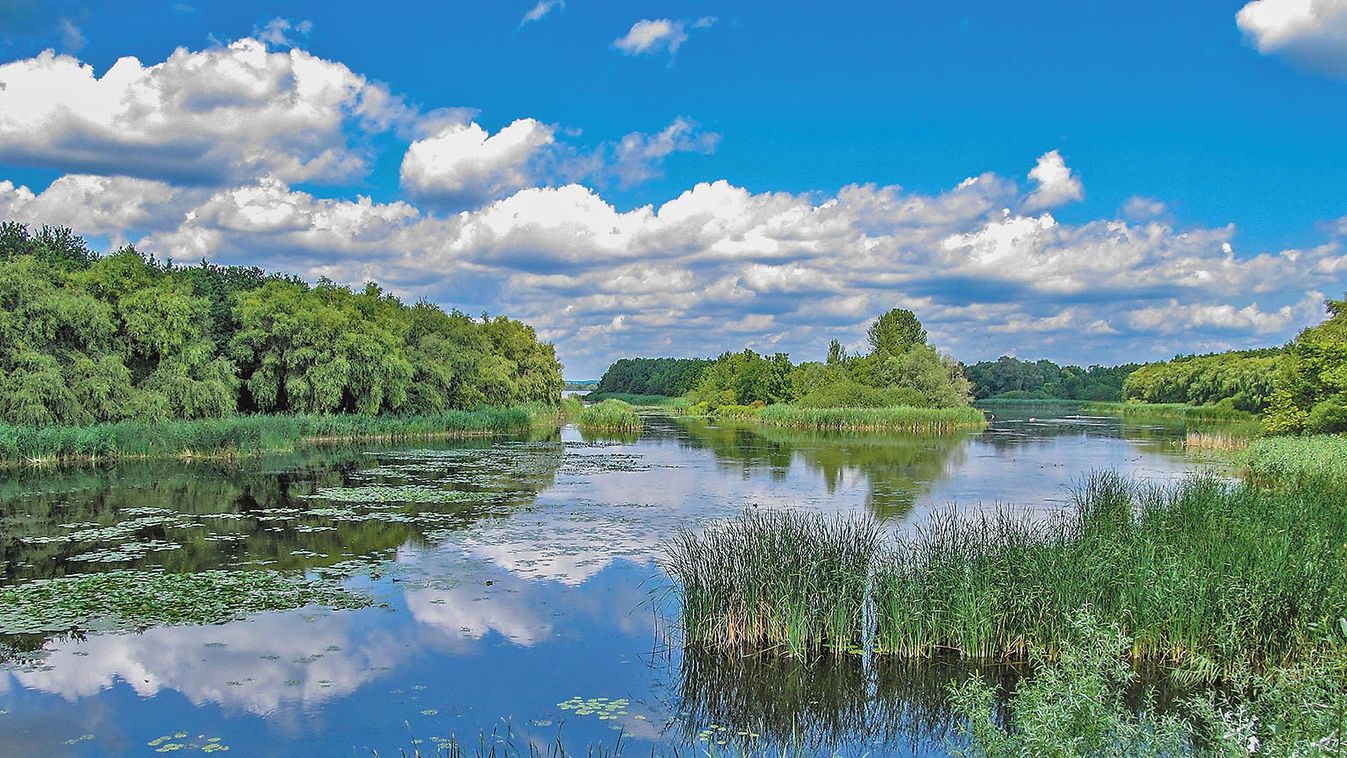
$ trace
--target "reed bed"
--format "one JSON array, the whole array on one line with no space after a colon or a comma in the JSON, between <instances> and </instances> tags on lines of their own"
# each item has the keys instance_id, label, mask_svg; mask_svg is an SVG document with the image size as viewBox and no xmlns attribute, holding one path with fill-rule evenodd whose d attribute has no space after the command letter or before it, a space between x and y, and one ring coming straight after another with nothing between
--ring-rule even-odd
<instances>
[{"instance_id":1,"label":"reed bed","mask_svg":"<svg viewBox=\"0 0 1347 758\"><path fill-rule=\"evenodd\" d=\"M685 528L675 533L664 545L662 567L680 582L685 634L688 640L715 647L738 650L767 647L798 657L823 650L849 650L861 647L868 574L879 558L881 541L878 523L866 517L825 518L816 514L751 510L736 520L715 526L699 534Z\"/></svg>"},{"instance_id":2,"label":"reed bed","mask_svg":"<svg viewBox=\"0 0 1347 758\"><path fill-rule=\"evenodd\" d=\"M620 400L609 399L593 405L586 406L579 415L578 424L582 430L617 432L638 432L642 426L642 422L632 405Z\"/></svg>"},{"instance_id":3,"label":"reed bed","mask_svg":"<svg viewBox=\"0 0 1347 758\"><path fill-rule=\"evenodd\" d=\"M1275 481L1342 488L1347 481L1347 436L1324 434L1300 437L1274 437L1257 439L1250 448L1245 462L1251 475L1261 481Z\"/></svg>"},{"instance_id":4,"label":"reed bed","mask_svg":"<svg viewBox=\"0 0 1347 758\"><path fill-rule=\"evenodd\" d=\"M1082 412L1109 415L1120 414L1125 417L1168 419L1177 419L1191 421L1247 421L1257 418L1254 414L1223 405L1193 405L1181 403L1148 403L1129 401L1127 402L1090 402L1082 405Z\"/></svg>"},{"instance_id":5,"label":"reed bed","mask_svg":"<svg viewBox=\"0 0 1347 758\"><path fill-rule=\"evenodd\" d=\"M634 406L685 407L691 405L691 400L685 397L677 396L653 395L622 393L603 393L591 392L585 396L585 401L596 402L610 399L624 402Z\"/></svg>"},{"instance_id":6,"label":"reed bed","mask_svg":"<svg viewBox=\"0 0 1347 758\"><path fill-rule=\"evenodd\" d=\"M538 424L556 419L556 409L544 405L536 405L499 409L485 408L474 411L452 411L434 415L396 416L326 415L247 415L218 419L107 423L84 426L31 427L0 424L0 464L185 457L234 458L291 450L301 443L360 441L508 434L525 431Z\"/></svg>"},{"instance_id":7,"label":"reed bed","mask_svg":"<svg viewBox=\"0 0 1347 758\"><path fill-rule=\"evenodd\" d=\"M753 514L699 536L682 532L667 545L664 566L680 587L684 633L688 644L730 648L760 647L798 656L820 651L847 652L871 634L875 653L914 659L946 654L984 661L1021 661L1036 647L1051 655L1070 637L1072 613L1088 603L1105 622L1116 624L1132 639L1130 657L1180 667L1195 680L1215 680L1241 668L1288 662L1315 645L1312 626L1338 618L1347 604L1347 572L1341 571L1347 543L1347 515L1338 496L1323 489L1267 489L1201 476L1169 488L1139 485L1113 474L1098 474L1081 487L1069 509L1044 518L1002 509L972 517L945 510L911 533L884 544L873 522L791 514ZM872 623L860 611L869 596L874 606Z\"/></svg>"},{"instance_id":8,"label":"reed bed","mask_svg":"<svg viewBox=\"0 0 1347 758\"><path fill-rule=\"evenodd\" d=\"M920 408L904 406L895 406L871 408L806 408L785 404L768 405L757 417L766 424L788 428L836 431L888 431L916 434L942 434L968 430L979 430L986 427L986 418L982 412L972 407L940 408Z\"/></svg>"},{"instance_id":9,"label":"reed bed","mask_svg":"<svg viewBox=\"0 0 1347 758\"><path fill-rule=\"evenodd\" d=\"M1204 451L1228 453L1245 451L1250 448L1252 441L1251 436L1221 432L1188 432L1185 438L1184 445L1185 450L1192 451Z\"/></svg>"}]
</instances>

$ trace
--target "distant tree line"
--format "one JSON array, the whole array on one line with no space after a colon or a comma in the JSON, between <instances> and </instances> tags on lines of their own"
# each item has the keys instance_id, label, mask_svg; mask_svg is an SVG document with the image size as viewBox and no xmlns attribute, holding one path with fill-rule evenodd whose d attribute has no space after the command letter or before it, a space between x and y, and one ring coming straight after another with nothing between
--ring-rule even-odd
<instances>
[{"instance_id":1,"label":"distant tree line","mask_svg":"<svg viewBox=\"0 0 1347 758\"><path fill-rule=\"evenodd\" d=\"M1072 365L1062 366L1048 360L1028 361L1008 356L1004 356L994 361L983 361L965 367L965 372L973 387L974 396L978 399L997 397L1031 399L1055 399L1093 401L1117 401L1121 399L1124 380L1141 364L1125 364L1117 366L1090 365L1087 369Z\"/></svg>"},{"instance_id":2,"label":"distant tree line","mask_svg":"<svg viewBox=\"0 0 1347 758\"><path fill-rule=\"evenodd\" d=\"M692 389L703 373L714 361L707 359L683 358L623 358L612 364L605 372L594 389L595 393L617 393L639 395L661 395L673 397L682 396Z\"/></svg>"},{"instance_id":3,"label":"distant tree line","mask_svg":"<svg viewBox=\"0 0 1347 758\"><path fill-rule=\"evenodd\" d=\"M970 386L958 362L929 346L926 333L912 311L894 309L880 316L869 329L870 352L850 356L835 339L825 360L793 364L786 353L761 355L751 349L725 353L715 359L635 358L618 360L605 373L597 391L653 395L687 396L707 410L739 405L787 403L813 408L906 406L925 407L954 407L968 404L971 398Z\"/></svg>"},{"instance_id":4,"label":"distant tree line","mask_svg":"<svg viewBox=\"0 0 1347 758\"><path fill-rule=\"evenodd\" d=\"M1179 356L1170 361L1144 365L1131 374L1123 384L1124 400L1152 403L1184 403L1192 405L1223 405L1259 414L1266 409L1273 391L1283 352L1281 348L1272 348L1201 355Z\"/></svg>"},{"instance_id":5,"label":"distant tree line","mask_svg":"<svg viewBox=\"0 0 1347 758\"><path fill-rule=\"evenodd\" d=\"M107 421L212 418L243 412L289 413L429 413L536 401L557 403L563 378L552 345L539 342L532 327L503 317L477 319L423 302L408 306L372 282L357 291L326 281L310 286L298 278L252 268L209 264L181 266L147 257L129 246L101 256L68 229L45 227L35 232L16 222L0 223L0 422L30 425L79 424Z\"/></svg>"}]
</instances>

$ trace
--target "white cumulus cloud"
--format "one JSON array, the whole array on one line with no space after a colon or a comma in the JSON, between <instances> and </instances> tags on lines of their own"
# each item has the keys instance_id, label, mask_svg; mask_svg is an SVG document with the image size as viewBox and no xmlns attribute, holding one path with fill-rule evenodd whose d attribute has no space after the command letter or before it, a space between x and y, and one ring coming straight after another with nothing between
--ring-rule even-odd
<instances>
[{"instance_id":1,"label":"white cumulus cloud","mask_svg":"<svg viewBox=\"0 0 1347 758\"><path fill-rule=\"evenodd\" d=\"M1034 168L1027 175L1037 186L1026 198L1021 208L1027 212L1042 210L1082 199L1084 195L1084 188L1078 176L1068 167L1059 151L1054 149L1040 156Z\"/></svg>"},{"instance_id":2,"label":"white cumulus cloud","mask_svg":"<svg viewBox=\"0 0 1347 758\"><path fill-rule=\"evenodd\" d=\"M75 58L50 52L0 65L0 161L76 172L121 175L186 182L247 181L267 172L288 181L334 181L352 178L366 170L367 157L347 136L348 127L382 130L410 114L397 98L344 66L296 49L273 53L261 40L246 38L223 47L194 52L179 48L161 63L147 66L134 57L123 57L101 75Z\"/></svg>"},{"instance_id":3,"label":"white cumulus cloud","mask_svg":"<svg viewBox=\"0 0 1347 758\"><path fill-rule=\"evenodd\" d=\"M457 207L472 206L530 185L535 181L544 151L555 142L554 129L531 118L517 120L492 135L476 123L448 125L432 136L413 142L405 154L401 167L402 186L417 196Z\"/></svg>"},{"instance_id":4,"label":"white cumulus cloud","mask_svg":"<svg viewBox=\"0 0 1347 758\"><path fill-rule=\"evenodd\" d=\"M1335 77L1347 78L1347 0L1254 0L1241 8L1236 15L1237 25L1260 53L1279 55L1306 69Z\"/></svg>"}]
</instances>

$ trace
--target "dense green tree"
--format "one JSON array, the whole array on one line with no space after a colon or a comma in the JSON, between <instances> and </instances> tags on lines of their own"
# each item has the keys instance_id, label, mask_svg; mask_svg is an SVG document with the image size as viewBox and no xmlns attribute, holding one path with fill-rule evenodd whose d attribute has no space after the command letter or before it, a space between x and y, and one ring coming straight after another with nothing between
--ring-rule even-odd
<instances>
[{"instance_id":1,"label":"dense green tree","mask_svg":"<svg viewBox=\"0 0 1347 758\"><path fill-rule=\"evenodd\" d=\"M878 317L868 330L868 338L873 353L889 356L896 356L915 346L925 345L927 341L927 334L920 322L912 311L899 308L894 308Z\"/></svg>"},{"instance_id":2,"label":"dense green tree","mask_svg":"<svg viewBox=\"0 0 1347 758\"><path fill-rule=\"evenodd\" d=\"M684 395L694 387L712 361L704 359L666 358L624 358L615 362L607 369L594 389L595 393L625 393L641 395L660 395L674 397Z\"/></svg>"},{"instance_id":3,"label":"dense green tree","mask_svg":"<svg viewBox=\"0 0 1347 758\"><path fill-rule=\"evenodd\" d=\"M1224 404L1240 410L1260 413L1266 408L1272 394L1282 356L1279 349L1242 351L1196 356L1180 356L1171 361L1143 365L1130 374L1123 385L1123 399L1152 403L1185 403L1195 405L1209 405Z\"/></svg>"},{"instance_id":4,"label":"dense green tree","mask_svg":"<svg viewBox=\"0 0 1347 758\"><path fill-rule=\"evenodd\" d=\"M1264 425L1265 431L1272 434L1331 432L1347 432L1347 300L1329 300L1326 305L1330 318L1317 326L1304 329L1288 347L1278 366L1276 390L1272 393Z\"/></svg>"},{"instance_id":5,"label":"dense green tree","mask_svg":"<svg viewBox=\"0 0 1347 758\"><path fill-rule=\"evenodd\" d=\"M1001 396L1026 398L1107 401L1121 401L1124 381L1140 364L1125 364L1118 366L1093 365L1086 368L1071 365L1061 366L1049 360L1027 361L1008 356L1003 356L995 361L984 361L964 367L965 373L972 383L974 396L979 399Z\"/></svg>"},{"instance_id":6,"label":"dense green tree","mask_svg":"<svg viewBox=\"0 0 1347 758\"><path fill-rule=\"evenodd\" d=\"M558 403L562 379L553 346L539 342L532 328L503 316L479 321L423 302L410 308L372 283L357 291L325 281L311 287L295 277L270 274L256 268L164 265L129 246L100 257L68 230L45 227L34 235L22 224L0 223L0 422L42 425L137 419L212 418L244 411L335 413L433 412L529 402Z\"/></svg>"}]
</instances>

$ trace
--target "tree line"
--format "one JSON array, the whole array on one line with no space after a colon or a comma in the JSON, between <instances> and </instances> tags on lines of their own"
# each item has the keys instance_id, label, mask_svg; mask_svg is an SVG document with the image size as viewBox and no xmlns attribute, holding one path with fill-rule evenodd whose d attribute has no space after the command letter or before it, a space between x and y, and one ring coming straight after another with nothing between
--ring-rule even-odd
<instances>
[{"instance_id":1,"label":"tree line","mask_svg":"<svg viewBox=\"0 0 1347 758\"><path fill-rule=\"evenodd\" d=\"M1283 352L1280 348L1263 349L1177 357L1171 361L1144 365L1129 375L1123 385L1124 400L1152 403L1183 403L1193 405L1221 405L1260 414L1266 409L1274 387Z\"/></svg>"},{"instance_id":2,"label":"tree line","mask_svg":"<svg viewBox=\"0 0 1347 758\"><path fill-rule=\"evenodd\" d=\"M478 319L423 302L407 305L372 282L356 290L325 280L311 286L297 277L250 267L164 263L127 245L105 256L91 251L86 241L65 228L44 227L34 232L21 223L0 223L0 423L45 426L115 421L215 418L241 413L288 413L421 414L532 402L557 403L563 379L553 346L539 341L532 327L504 317Z\"/></svg>"},{"instance_id":3,"label":"tree line","mask_svg":"<svg viewBox=\"0 0 1347 758\"><path fill-rule=\"evenodd\" d=\"M707 410L739 405L764 405L782 403L815 408L908 406L946 408L969 404L972 391L959 363L928 344L926 332L912 311L896 308L880 316L868 329L870 353L848 354L837 340L833 340L825 360L793 364L786 353L763 355L750 349L725 353L714 359L624 358L611 365L600 381L598 391L644 395L686 396Z\"/></svg>"},{"instance_id":4,"label":"tree line","mask_svg":"<svg viewBox=\"0 0 1347 758\"><path fill-rule=\"evenodd\" d=\"M974 395L978 400L996 397L1011 399L1054 399L1092 401L1119 401L1122 397L1124 380L1142 364L1125 364L1117 366L1092 365L1087 368L1071 365L1061 366L1049 360L1028 361L1008 356L1003 356L995 361L982 361L965 367L965 372L973 386Z\"/></svg>"}]
</instances>

